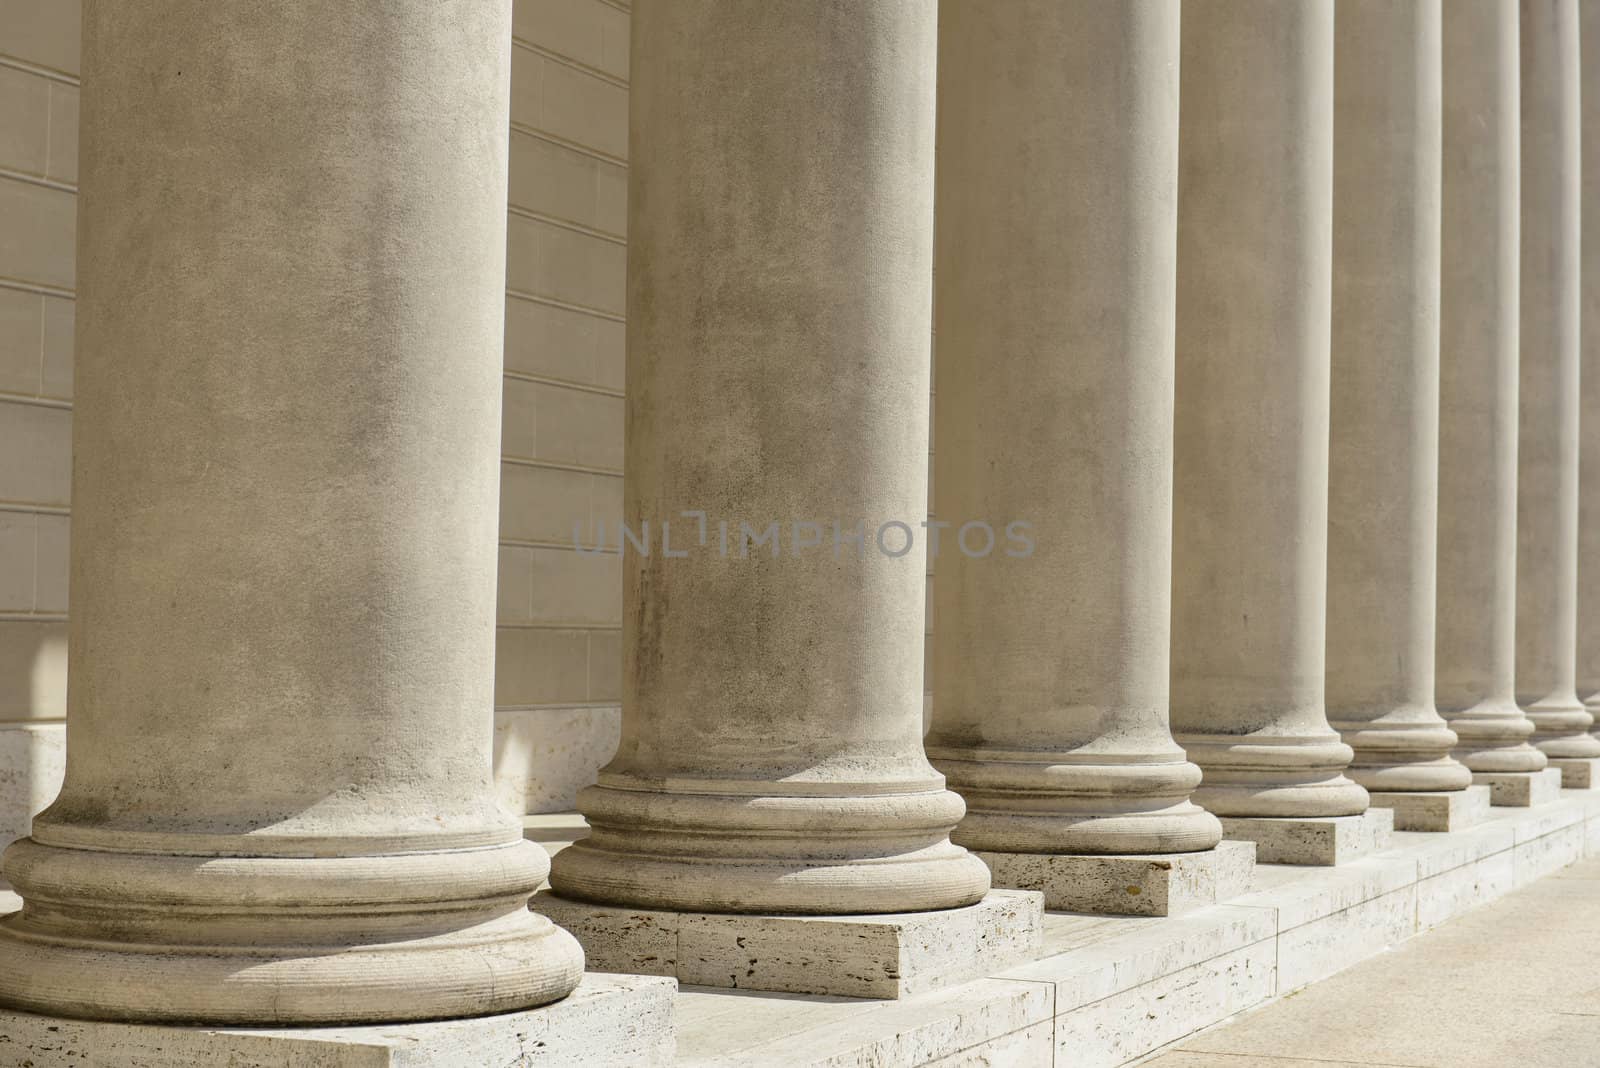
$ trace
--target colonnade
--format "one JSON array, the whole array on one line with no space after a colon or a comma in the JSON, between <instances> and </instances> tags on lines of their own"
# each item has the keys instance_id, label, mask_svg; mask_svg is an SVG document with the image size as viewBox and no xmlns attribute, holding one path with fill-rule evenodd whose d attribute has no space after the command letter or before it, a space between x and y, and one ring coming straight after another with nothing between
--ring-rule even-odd
<instances>
[{"instance_id":1,"label":"colonnade","mask_svg":"<svg viewBox=\"0 0 1600 1068\"><path fill-rule=\"evenodd\" d=\"M1579 554L1580 464L1580 128L1578 0L1158 0L904 0L731 4L723 0L637 0L632 30L625 523L701 531L673 551L625 552L623 741L578 803L593 833L554 858L553 893L597 906L731 916L932 914L988 900L991 855L1209 855L1226 835L1273 849L1279 827L1331 827L1489 785L1500 804L1533 804L1550 765L1587 787L1600 744L1582 699L1600 688ZM26 905L0 925L0 1003L59 1016L282 1025L441 1018L545 1005L571 992L582 968L574 940L525 905L548 861L494 805L488 784L510 0L450 6L174 0L160 14L107 3L86 8L68 767L61 796L3 862ZM921 736L925 561L936 543L933 725ZM931 431L935 516L925 507Z\"/></svg>"}]
</instances>

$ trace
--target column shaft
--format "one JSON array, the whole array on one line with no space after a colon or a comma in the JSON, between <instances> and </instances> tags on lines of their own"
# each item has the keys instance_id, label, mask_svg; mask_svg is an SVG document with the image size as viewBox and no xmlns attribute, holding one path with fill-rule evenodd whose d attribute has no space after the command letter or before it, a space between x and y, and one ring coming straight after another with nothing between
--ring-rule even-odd
<instances>
[{"instance_id":1,"label":"column shaft","mask_svg":"<svg viewBox=\"0 0 1600 1068\"><path fill-rule=\"evenodd\" d=\"M1438 578L1435 700L1460 741L1455 755L1474 773L1525 773L1545 768L1547 757L1527 742L1534 728L1515 700L1517 539L1518 302L1520 214L1518 0L1453 0L1443 6L1443 144L1441 238L1440 452L1437 557Z\"/></svg>"},{"instance_id":2,"label":"column shaft","mask_svg":"<svg viewBox=\"0 0 1600 1068\"><path fill-rule=\"evenodd\" d=\"M1551 758L1600 758L1600 741L1588 734L1594 720L1576 694L1578 561L1580 172L1579 30L1576 0L1523 0L1521 28L1521 281L1516 694L1536 728L1534 743Z\"/></svg>"},{"instance_id":3,"label":"column shaft","mask_svg":"<svg viewBox=\"0 0 1600 1068\"><path fill-rule=\"evenodd\" d=\"M1172 678L1172 720L1180 743L1205 772L1196 800L1220 816L1334 816L1364 812L1367 792L1342 774L1352 755L1325 720L1323 690L1328 455L1333 33L1332 0L1287 4L1251 4L1228 0L1188 0L1182 15L1182 133L1180 141Z\"/></svg>"},{"instance_id":4,"label":"column shaft","mask_svg":"<svg viewBox=\"0 0 1600 1068\"><path fill-rule=\"evenodd\" d=\"M1600 718L1600 4L1590 2L1579 5L1582 124L1581 139L1581 269L1580 306L1581 381L1578 600L1576 690L1592 714Z\"/></svg>"},{"instance_id":5,"label":"column shaft","mask_svg":"<svg viewBox=\"0 0 1600 1068\"><path fill-rule=\"evenodd\" d=\"M67 778L59 798L7 854L4 871L26 903L0 926L0 1002L36 1011L107 1018L250 1024L400 1020L506 1011L564 997L582 974L577 944L525 907L548 862L493 799L490 770L510 2L359 6L316 0L285 6L230 0L176 0L157 6L90 2L85 9Z\"/></svg>"},{"instance_id":6,"label":"column shaft","mask_svg":"<svg viewBox=\"0 0 1600 1068\"><path fill-rule=\"evenodd\" d=\"M1355 752L1349 776L1370 790L1458 790L1470 784L1470 772L1449 755L1457 739L1434 708L1435 561L1438 483L1441 86L1441 14L1439 0L1340 0L1335 19L1335 124L1326 698L1329 720Z\"/></svg>"},{"instance_id":7,"label":"column shaft","mask_svg":"<svg viewBox=\"0 0 1600 1068\"><path fill-rule=\"evenodd\" d=\"M935 565L934 720L927 751L969 806L955 840L972 848L1016 852L1139 853L1207 850L1221 838L1217 820L1188 801L1201 776L1171 739L1167 722L1170 606L1173 334L1176 234L1179 8L1176 0L1115 4L1089 0L946 0L940 6L935 422L937 515L950 524ZM1031 525L1031 553L1005 538L990 552L972 523L1001 528L1017 520Z\"/></svg>"},{"instance_id":8,"label":"column shaft","mask_svg":"<svg viewBox=\"0 0 1600 1068\"><path fill-rule=\"evenodd\" d=\"M655 531L652 551L625 551L623 728L618 753L578 802L594 833L558 856L551 883L562 896L641 907L720 912L869 913L943 908L978 901L989 885L983 864L947 839L964 808L925 759L921 744L925 552L918 527L926 512L933 186L935 7L920 0L730 4L717 0L645 0L633 8L626 522ZM710 536L697 538L689 511L705 512ZM774 543L748 538L775 525ZM663 523L678 547L665 554Z\"/></svg>"}]
</instances>

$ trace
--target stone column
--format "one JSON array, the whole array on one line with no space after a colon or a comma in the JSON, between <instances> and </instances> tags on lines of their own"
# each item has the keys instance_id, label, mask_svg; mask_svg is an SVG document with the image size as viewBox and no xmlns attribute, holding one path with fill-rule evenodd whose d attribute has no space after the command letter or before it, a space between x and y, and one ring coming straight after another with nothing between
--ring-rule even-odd
<instances>
[{"instance_id":1,"label":"stone column","mask_svg":"<svg viewBox=\"0 0 1600 1068\"><path fill-rule=\"evenodd\" d=\"M1411 830L1448 830L1485 814L1490 799L1487 787L1465 793L1471 772L1449 755L1457 740L1434 706L1435 556L1438 482L1441 87L1441 14L1439 0L1341 0L1335 18L1334 176L1326 701L1329 720L1355 752L1349 775L1374 794L1373 804L1396 809L1396 825Z\"/></svg>"},{"instance_id":2,"label":"stone column","mask_svg":"<svg viewBox=\"0 0 1600 1068\"><path fill-rule=\"evenodd\" d=\"M1460 741L1455 754L1474 774L1474 781L1492 786L1494 804L1526 805L1553 798L1560 787L1543 774L1547 758L1527 741L1534 728L1514 699L1516 595L1519 214L1520 210L1518 0L1453 0L1443 5L1443 143L1441 237L1440 453L1437 558L1438 576L1435 701Z\"/></svg>"},{"instance_id":3,"label":"stone column","mask_svg":"<svg viewBox=\"0 0 1600 1068\"><path fill-rule=\"evenodd\" d=\"M920 0L730 4L716 0L646 0L633 9L625 524L654 540L625 550L623 726L618 753L577 801L594 832L558 855L551 884L564 899L695 913L856 914L942 909L979 902L989 885L985 866L948 840L963 805L925 758L921 743L925 554L919 524L926 514L933 184L935 7Z\"/></svg>"},{"instance_id":4,"label":"stone column","mask_svg":"<svg viewBox=\"0 0 1600 1068\"><path fill-rule=\"evenodd\" d=\"M928 753L968 804L955 841L982 852L1001 885L1040 885L1053 908L1149 907L1156 894L1128 895L1126 874L1112 879L1114 894L1096 894L1108 865L1045 861L1048 854L1166 854L1212 850L1222 835L1218 821L1188 800L1201 775L1172 740L1168 725L1173 367L1177 180L1179 3L1175 0L1110 5L1093 0L945 0L940 6L936 281L935 506L946 529L935 566L934 699ZM990 552L982 529L1027 523L1031 549L1004 539Z\"/></svg>"},{"instance_id":5,"label":"stone column","mask_svg":"<svg viewBox=\"0 0 1600 1068\"><path fill-rule=\"evenodd\" d=\"M1597 721L1596 733L1600 733L1600 4L1588 2L1579 5L1582 121L1581 142L1581 268L1580 306L1581 382L1580 457L1577 693Z\"/></svg>"},{"instance_id":6,"label":"stone column","mask_svg":"<svg viewBox=\"0 0 1600 1068\"><path fill-rule=\"evenodd\" d=\"M490 765L510 2L360 8L323 0L281 6L234 0L176 0L159 6L90 3L85 10L67 773L59 798L6 854L4 872L26 903L0 926L0 1003L56 1015L236 1024L353 1023L503 1012L564 997L582 975L577 943L525 907L548 862L493 800Z\"/></svg>"},{"instance_id":7,"label":"stone column","mask_svg":"<svg viewBox=\"0 0 1600 1068\"><path fill-rule=\"evenodd\" d=\"M1343 774L1353 754L1326 721L1323 698L1329 391L1333 34L1332 0L1262 5L1238 0L1188 0L1182 14L1182 132L1180 140L1172 673L1172 718L1178 741L1205 772L1194 799L1224 819L1226 834L1256 837L1263 860L1282 855L1263 836L1282 837L1288 830L1270 820L1356 816L1367 810L1367 792Z\"/></svg>"},{"instance_id":8,"label":"stone column","mask_svg":"<svg viewBox=\"0 0 1600 1068\"><path fill-rule=\"evenodd\" d=\"M1580 172L1579 30L1576 0L1524 0L1521 9L1521 241L1520 394L1516 694L1535 726L1534 742L1562 772L1565 787L1590 786L1600 757L1600 741L1589 733L1595 720L1576 693L1578 563Z\"/></svg>"}]
</instances>

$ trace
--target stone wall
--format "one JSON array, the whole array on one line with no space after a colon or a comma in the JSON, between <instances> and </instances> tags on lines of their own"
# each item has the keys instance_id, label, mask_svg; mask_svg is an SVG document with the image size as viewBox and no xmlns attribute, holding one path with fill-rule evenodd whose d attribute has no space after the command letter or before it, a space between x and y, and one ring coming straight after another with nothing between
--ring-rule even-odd
<instances>
[{"instance_id":1,"label":"stone wall","mask_svg":"<svg viewBox=\"0 0 1600 1068\"><path fill-rule=\"evenodd\" d=\"M78 4L56 0L0 0L0 844L26 831L28 815L53 797L61 775L65 705L65 637L71 417L78 87Z\"/></svg>"},{"instance_id":2,"label":"stone wall","mask_svg":"<svg viewBox=\"0 0 1600 1068\"><path fill-rule=\"evenodd\" d=\"M620 0L515 0L513 44L495 774L506 806L532 812L564 809L614 747L620 695L620 556L581 556L572 550L573 522L604 521L614 546L621 502L627 125L628 7ZM0 845L26 831L28 816L55 796L62 768L71 418L79 6L74 0L0 0Z\"/></svg>"},{"instance_id":3,"label":"stone wall","mask_svg":"<svg viewBox=\"0 0 1600 1068\"><path fill-rule=\"evenodd\" d=\"M622 498L628 11L613 0L517 0L514 6L500 567L496 764L502 799L510 808L534 812L564 809L615 747L620 695L621 555L583 556L573 551L573 524L603 522L614 548Z\"/></svg>"}]
</instances>

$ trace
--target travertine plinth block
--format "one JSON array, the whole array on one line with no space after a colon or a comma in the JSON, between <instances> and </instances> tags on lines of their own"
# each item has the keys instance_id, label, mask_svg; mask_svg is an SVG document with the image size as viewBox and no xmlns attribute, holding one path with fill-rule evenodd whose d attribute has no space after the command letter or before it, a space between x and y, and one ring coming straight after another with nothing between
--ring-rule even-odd
<instances>
[{"instance_id":1,"label":"travertine plinth block","mask_svg":"<svg viewBox=\"0 0 1600 1068\"><path fill-rule=\"evenodd\" d=\"M1558 768L1548 767L1536 772L1474 772L1473 783L1491 786L1491 805L1498 807L1531 807L1545 804L1559 799L1562 786L1562 774Z\"/></svg>"},{"instance_id":2,"label":"travertine plinth block","mask_svg":"<svg viewBox=\"0 0 1600 1068\"><path fill-rule=\"evenodd\" d=\"M1600 789L1600 758L1553 758L1549 762L1550 767L1560 771L1562 789L1591 790Z\"/></svg>"},{"instance_id":3,"label":"travertine plinth block","mask_svg":"<svg viewBox=\"0 0 1600 1068\"><path fill-rule=\"evenodd\" d=\"M572 995L544 1008L463 1020L352 1027L232 1030L213 1028L184 1028L76 1020L0 1009L0 1063L105 1068L213 1068L218 1065L240 1066L277 1065L311 1068L455 1068L462 1065L515 1065L519 1068L606 1068L623 1064L636 1068L672 1065L675 1052L673 1017L675 983L670 979L633 975L586 975Z\"/></svg>"},{"instance_id":4,"label":"travertine plinth block","mask_svg":"<svg viewBox=\"0 0 1600 1068\"><path fill-rule=\"evenodd\" d=\"M1115 915L1170 916L1218 903L1248 891L1254 867L1256 846L1251 842L1222 842L1210 850L1184 853L1129 855L1074 855L977 852L977 856L989 866L994 885L1043 892L1045 909Z\"/></svg>"},{"instance_id":5,"label":"travertine plinth block","mask_svg":"<svg viewBox=\"0 0 1600 1068\"><path fill-rule=\"evenodd\" d=\"M1488 817L1491 805L1492 787L1485 785L1474 785L1458 791L1392 792L1371 792L1371 803L1374 808L1386 808L1394 811L1394 829L1405 831L1448 832L1470 827Z\"/></svg>"},{"instance_id":6,"label":"travertine plinth block","mask_svg":"<svg viewBox=\"0 0 1600 1068\"><path fill-rule=\"evenodd\" d=\"M992 890L974 905L928 912L838 916L799 916L678 912L599 905L571 900L545 890L534 897L531 907L571 931L585 948L587 966L594 971L676 976L681 983L716 987L874 998L900 998L971 979L1037 956L1042 946L1043 894L1028 891Z\"/></svg>"},{"instance_id":7,"label":"travertine plinth block","mask_svg":"<svg viewBox=\"0 0 1600 1068\"><path fill-rule=\"evenodd\" d=\"M1327 866L1342 864L1386 848L1394 827L1394 812L1386 808L1370 808L1359 815L1338 817L1294 818L1222 818L1224 837L1229 840L1247 840L1255 843L1257 863Z\"/></svg>"}]
</instances>

